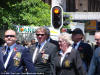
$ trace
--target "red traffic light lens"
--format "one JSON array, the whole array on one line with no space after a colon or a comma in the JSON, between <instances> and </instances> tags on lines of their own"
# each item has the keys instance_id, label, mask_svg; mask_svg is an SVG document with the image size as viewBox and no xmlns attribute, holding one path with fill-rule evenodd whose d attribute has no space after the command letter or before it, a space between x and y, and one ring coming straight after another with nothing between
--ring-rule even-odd
<instances>
[{"instance_id":1,"label":"red traffic light lens","mask_svg":"<svg viewBox=\"0 0 100 75\"><path fill-rule=\"evenodd\" d=\"M55 14L58 14L59 13L59 9L55 8L54 11Z\"/></svg>"},{"instance_id":2,"label":"red traffic light lens","mask_svg":"<svg viewBox=\"0 0 100 75\"><path fill-rule=\"evenodd\" d=\"M51 11L52 17L51 18L52 26L56 29L58 29L62 27L63 23L63 11L61 7L59 6L54 6Z\"/></svg>"}]
</instances>

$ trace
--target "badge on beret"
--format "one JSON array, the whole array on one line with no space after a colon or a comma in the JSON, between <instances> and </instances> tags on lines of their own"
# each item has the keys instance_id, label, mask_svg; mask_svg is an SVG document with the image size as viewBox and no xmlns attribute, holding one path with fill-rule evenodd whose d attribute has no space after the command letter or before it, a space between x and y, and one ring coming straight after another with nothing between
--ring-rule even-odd
<instances>
[{"instance_id":1,"label":"badge on beret","mask_svg":"<svg viewBox=\"0 0 100 75\"><path fill-rule=\"evenodd\" d=\"M68 67L70 67L70 61L68 60L65 61L65 66Z\"/></svg>"},{"instance_id":2,"label":"badge on beret","mask_svg":"<svg viewBox=\"0 0 100 75\"><path fill-rule=\"evenodd\" d=\"M15 66L19 66L19 65L21 58L21 52L16 52L16 53L13 59L14 59L14 64Z\"/></svg>"}]
</instances>

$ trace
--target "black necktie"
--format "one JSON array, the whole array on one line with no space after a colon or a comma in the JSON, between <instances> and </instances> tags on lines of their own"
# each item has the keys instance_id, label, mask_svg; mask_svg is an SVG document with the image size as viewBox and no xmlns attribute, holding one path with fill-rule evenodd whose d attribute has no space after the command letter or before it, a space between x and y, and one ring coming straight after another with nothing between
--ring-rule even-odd
<instances>
[{"instance_id":1,"label":"black necktie","mask_svg":"<svg viewBox=\"0 0 100 75\"><path fill-rule=\"evenodd\" d=\"M74 43L73 46L74 49L77 44L75 43Z\"/></svg>"},{"instance_id":2,"label":"black necktie","mask_svg":"<svg viewBox=\"0 0 100 75\"><path fill-rule=\"evenodd\" d=\"M39 50L41 46L41 45L39 43L38 48Z\"/></svg>"},{"instance_id":3,"label":"black necktie","mask_svg":"<svg viewBox=\"0 0 100 75\"><path fill-rule=\"evenodd\" d=\"M3 56L4 64L8 56L10 49L8 46L6 54Z\"/></svg>"},{"instance_id":4,"label":"black necktie","mask_svg":"<svg viewBox=\"0 0 100 75\"><path fill-rule=\"evenodd\" d=\"M9 54L10 50L9 46L7 49L7 54Z\"/></svg>"}]
</instances>

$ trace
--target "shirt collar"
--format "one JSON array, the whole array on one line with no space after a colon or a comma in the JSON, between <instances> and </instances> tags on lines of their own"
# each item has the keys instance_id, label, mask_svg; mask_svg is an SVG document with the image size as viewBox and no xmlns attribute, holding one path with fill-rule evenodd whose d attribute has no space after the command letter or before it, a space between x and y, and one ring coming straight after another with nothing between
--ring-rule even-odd
<instances>
[{"instance_id":1,"label":"shirt collar","mask_svg":"<svg viewBox=\"0 0 100 75\"><path fill-rule=\"evenodd\" d=\"M79 45L81 41L80 41L76 43L78 44L76 45Z\"/></svg>"},{"instance_id":2,"label":"shirt collar","mask_svg":"<svg viewBox=\"0 0 100 75\"><path fill-rule=\"evenodd\" d=\"M45 44L46 40L40 44L41 45L40 48ZM37 44L39 45L39 43Z\"/></svg>"},{"instance_id":3,"label":"shirt collar","mask_svg":"<svg viewBox=\"0 0 100 75\"><path fill-rule=\"evenodd\" d=\"M10 50L14 48L16 44L15 42L13 45L9 46ZM7 45L7 47L6 50L8 47Z\"/></svg>"},{"instance_id":4,"label":"shirt collar","mask_svg":"<svg viewBox=\"0 0 100 75\"><path fill-rule=\"evenodd\" d=\"M65 52L64 54L62 51L62 49L59 54L62 56L66 54L71 52L72 48L70 45L69 47Z\"/></svg>"}]
</instances>

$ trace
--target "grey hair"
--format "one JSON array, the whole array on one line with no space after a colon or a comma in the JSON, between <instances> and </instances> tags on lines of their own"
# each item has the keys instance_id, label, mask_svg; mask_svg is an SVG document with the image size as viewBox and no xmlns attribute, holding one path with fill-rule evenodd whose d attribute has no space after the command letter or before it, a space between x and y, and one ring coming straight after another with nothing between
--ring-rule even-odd
<instances>
[{"instance_id":1,"label":"grey hair","mask_svg":"<svg viewBox=\"0 0 100 75\"><path fill-rule=\"evenodd\" d=\"M48 27L44 26L45 30L46 28L47 35L51 36L50 35L50 29Z\"/></svg>"},{"instance_id":2,"label":"grey hair","mask_svg":"<svg viewBox=\"0 0 100 75\"><path fill-rule=\"evenodd\" d=\"M72 37L71 39L71 34L67 33L61 33L58 38L63 40L70 44L71 46L73 44Z\"/></svg>"},{"instance_id":3,"label":"grey hair","mask_svg":"<svg viewBox=\"0 0 100 75\"><path fill-rule=\"evenodd\" d=\"M43 31L47 36L48 33L45 27L40 27L36 29L35 33L39 32L37 31Z\"/></svg>"}]
</instances>

